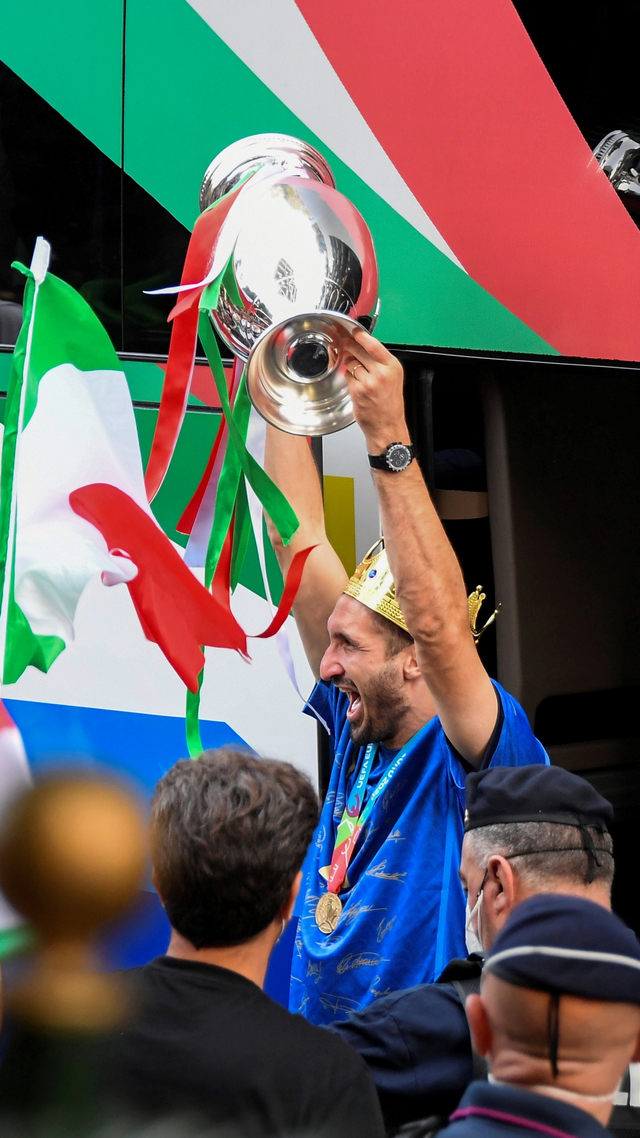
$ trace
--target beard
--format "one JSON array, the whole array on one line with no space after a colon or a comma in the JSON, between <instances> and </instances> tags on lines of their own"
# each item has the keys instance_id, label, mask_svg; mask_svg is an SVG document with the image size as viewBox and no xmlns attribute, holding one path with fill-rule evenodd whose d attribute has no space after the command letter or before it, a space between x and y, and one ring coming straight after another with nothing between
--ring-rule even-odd
<instances>
[{"instance_id":1,"label":"beard","mask_svg":"<svg viewBox=\"0 0 640 1138\"><path fill-rule=\"evenodd\" d=\"M398 678L396 668L391 662L388 667L384 668L358 687L362 711L360 720L350 723L350 735L355 746L359 747L368 743L384 743L395 736L409 707L402 680Z\"/></svg>"}]
</instances>

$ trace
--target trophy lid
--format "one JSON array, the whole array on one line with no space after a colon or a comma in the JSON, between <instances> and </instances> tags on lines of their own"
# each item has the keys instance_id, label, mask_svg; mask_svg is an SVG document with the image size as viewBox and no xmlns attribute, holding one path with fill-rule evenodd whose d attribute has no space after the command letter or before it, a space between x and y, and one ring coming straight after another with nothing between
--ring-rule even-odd
<instances>
[{"instance_id":1,"label":"trophy lid","mask_svg":"<svg viewBox=\"0 0 640 1138\"><path fill-rule=\"evenodd\" d=\"M242 178L264 166L284 167L288 173L297 173L335 188L336 183L332 171L324 158L314 147L300 139L277 133L266 133L246 137L231 144L217 155L206 170L200 192L199 203L201 212L234 188Z\"/></svg>"}]
</instances>

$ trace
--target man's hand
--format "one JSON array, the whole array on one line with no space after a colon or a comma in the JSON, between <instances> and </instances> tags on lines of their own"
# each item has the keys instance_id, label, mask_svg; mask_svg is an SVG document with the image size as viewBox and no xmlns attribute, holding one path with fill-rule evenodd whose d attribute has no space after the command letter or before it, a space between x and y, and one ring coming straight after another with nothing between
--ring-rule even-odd
<instances>
[{"instance_id":1,"label":"man's hand","mask_svg":"<svg viewBox=\"0 0 640 1138\"><path fill-rule=\"evenodd\" d=\"M351 352L346 362L347 370L346 378L354 409L355 417L365 436L369 453L378 455L394 442L409 443L409 435L404 413L403 384L404 375L402 364L377 340L363 329L355 332L352 338Z\"/></svg>"}]
</instances>

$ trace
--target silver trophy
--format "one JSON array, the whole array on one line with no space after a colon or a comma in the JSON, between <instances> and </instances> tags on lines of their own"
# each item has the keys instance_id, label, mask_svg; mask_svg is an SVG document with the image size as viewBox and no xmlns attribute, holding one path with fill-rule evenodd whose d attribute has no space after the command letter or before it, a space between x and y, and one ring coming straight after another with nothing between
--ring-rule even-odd
<instances>
[{"instance_id":1,"label":"silver trophy","mask_svg":"<svg viewBox=\"0 0 640 1138\"><path fill-rule=\"evenodd\" d=\"M333 174L323 157L310 145L285 135L269 134L249 137L225 149L209 166L203 181L199 202L203 210L253 174L240 191L220 231L218 246L233 269L233 288L225 277L211 318L215 329L231 350L247 363L247 388L254 406L267 421L288 433L313 436L333 433L355 420L345 380L346 360L353 331L363 324L373 329L379 279L371 233L353 204L335 189Z\"/></svg>"}]
</instances>

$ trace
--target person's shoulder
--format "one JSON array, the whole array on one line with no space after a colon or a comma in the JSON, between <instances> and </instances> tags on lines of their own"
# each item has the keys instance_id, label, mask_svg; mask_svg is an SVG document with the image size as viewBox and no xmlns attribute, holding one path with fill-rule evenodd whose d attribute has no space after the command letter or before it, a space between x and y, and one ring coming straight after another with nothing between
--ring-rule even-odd
<instances>
[{"instance_id":1,"label":"person's shoulder","mask_svg":"<svg viewBox=\"0 0 640 1138\"><path fill-rule=\"evenodd\" d=\"M161 970L169 958L163 955L155 957L141 965L134 966L124 969L117 970L115 974L124 979L129 978L133 980L153 974L157 970Z\"/></svg>"},{"instance_id":2,"label":"person's shoulder","mask_svg":"<svg viewBox=\"0 0 640 1138\"><path fill-rule=\"evenodd\" d=\"M483 961L482 957L476 953L472 953L465 958L455 958L451 959L435 982L439 984L458 982L479 981L482 975Z\"/></svg>"},{"instance_id":3,"label":"person's shoulder","mask_svg":"<svg viewBox=\"0 0 640 1138\"><path fill-rule=\"evenodd\" d=\"M462 1009L462 1000L453 982L446 981L438 983L426 983L398 993L388 1009L401 1029L404 1024L408 1027L417 1024L424 1026L430 1024L435 1027L445 1019L449 1020L452 1009ZM463 1014L466 1024L466 1017L463 1009Z\"/></svg>"},{"instance_id":4,"label":"person's shoulder","mask_svg":"<svg viewBox=\"0 0 640 1138\"><path fill-rule=\"evenodd\" d=\"M492 683L502 707L505 723L515 723L522 729L531 733L531 728L525 712L522 706L514 696L512 695L493 678Z\"/></svg>"},{"instance_id":5,"label":"person's shoulder","mask_svg":"<svg viewBox=\"0 0 640 1138\"><path fill-rule=\"evenodd\" d=\"M129 986L140 985L143 981L151 962L144 965L131 967L126 969L117 969L114 974L122 984Z\"/></svg>"},{"instance_id":6,"label":"person's shoulder","mask_svg":"<svg viewBox=\"0 0 640 1138\"><path fill-rule=\"evenodd\" d=\"M543 746L534 734L525 711L518 701L494 679L493 684L501 704L503 716L502 729L489 765L508 765L549 764L549 758Z\"/></svg>"},{"instance_id":7,"label":"person's shoulder","mask_svg":"<svg viewBox=\"0 0 640 1138\"><path fill-rule=\"evenodd\" d=\"M156 957L142 965L118 970L114 973L124 988L136 993L136 996L153 988L154 984L154 977L159 974L162 966L163 957Z\"/></svg>"},{"instance_id":8,"label":"person's shoulder","mask_svg":"<svg viewBox=\"0 0 640 1138\"><path fill-rule=\"evenodd\" d=\"M425 756L440 755L443 743L446 748L451 748L439 716L435 714L416 734L410 742L408 758L413 757L414 759L419 756L421 763L425 761Z\"/></svg>"},{"instance_id":9,"label":"person's shoulder","mask_svg":"<svg viewBox=\"0 0 640 1138\"><path fill-rule=\"evenodd\" d=\"M484 1080L478 1080L470 1083L464 1093L443 1134L454 1136L470 1134L493 1134L496 1130L490 1118L502 1115L506 1123L500 1125L501 1134L521 1137L526 1130L549 1134L580 1135L584 1138L607 1138L609 1132L593 1117L571 1103L549 1097L515 1085L500 1084L496 1085Z\"/></svg>"},{"instance_id":10,"label":"person's shoulder","mask_svg":"<svg viewBox=\"0 0 640 1138\"><path fill-rule=\"evenodd\" d=\"M312 1024L301 1015L290 1012L283 1007L271 1001L274 1032L281 1043L292 1049L297 1053L305 1056L305 1064L321 1064L324 1071L332 1070L336 1079L343 1085L353 1081L366 1066L364 1061L352 1047L331 1030Z\"/></svg>"},{"instance_id":11,"label":"person's shoulder","mask_svg":"<svg viewBox=\"0 0 640 1138\"><path fill-rule=\"evenodd\" d=\"M425 983L401 990L378 999L360 1011L350 1013L347 1020L330 1025L332 1030L348 1039L352 1032L381 1032L392 1030L402 1035L429 1032L438 1033L451 1018L461 1011L466 1025L466 1019L460 995L452 982Z\"/></svg>"},{"instance_id":12,"label":"person's shoulder","mask_svg":"<svg viewBox=\"0 0 640 1138\"><path fill-rule=\"evenodd\" d=\"M303 1112L306 1117L304 1130L343 1138L347 1133L366 1134L372 1138L383 1138L383 1128L378 1101L370 1071L363 1057L349 1044L325 1028L314 1025L298 1014L291 1013L264 995L262 1030L268 1027L269 1057L274 1073L286 1072L288 1088L294 1078L300 1102L306 1104Z\"/></svg>"}]
</instances>

